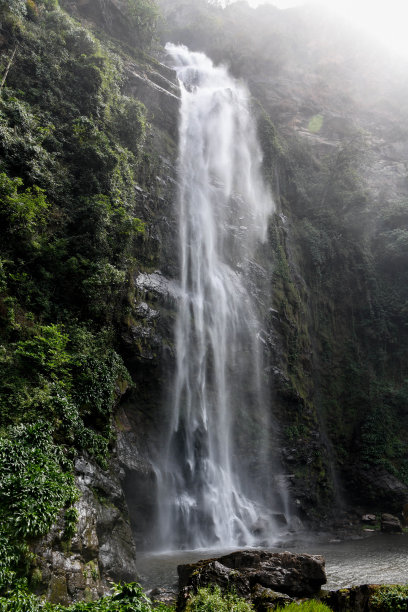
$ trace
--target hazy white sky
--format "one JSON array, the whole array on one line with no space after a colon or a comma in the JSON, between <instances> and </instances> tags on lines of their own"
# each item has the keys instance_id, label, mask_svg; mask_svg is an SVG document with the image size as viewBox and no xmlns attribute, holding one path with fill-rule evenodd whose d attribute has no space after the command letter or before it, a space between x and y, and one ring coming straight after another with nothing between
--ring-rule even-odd
<instances>
[{"instance_id":1,"label":"hazy white sky","mask_svg":"<svg viewBox=\"0 0 408 612\"><path fill-rule=\"evenodd\" d=\"M359 27L371 33L395 50L408 57L408 0L315 0L313 4L321 4L330 7L347 18ZM310 0L248 0L251 5L255 6L266 2L281 8L289 8L297 5L310 3Z\"/></svg>"}]
</instances>

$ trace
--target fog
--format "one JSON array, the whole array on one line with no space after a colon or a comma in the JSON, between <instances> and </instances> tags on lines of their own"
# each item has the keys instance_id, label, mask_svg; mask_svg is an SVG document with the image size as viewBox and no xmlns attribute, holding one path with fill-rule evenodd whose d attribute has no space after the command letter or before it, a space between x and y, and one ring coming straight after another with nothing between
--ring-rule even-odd
<instances>
[{"instance_id":1,"label":"fog","mask_svg":"<svg viewBox=\"0 0 408 612\"><path fill-rule=\"evenodd\" d=\"M297 6L314 4L333 10L342 18L346 20L363 33L367 33L400 55L408 57L408 40L406 34L406 25L408 21L408 2L404 0L390 0L386 3L382 0L316 0L312 1L302 0L247 0L251 7L256 7L263 4L270 4L281 9L287 9Z\"/></svg>"}]
</instances>

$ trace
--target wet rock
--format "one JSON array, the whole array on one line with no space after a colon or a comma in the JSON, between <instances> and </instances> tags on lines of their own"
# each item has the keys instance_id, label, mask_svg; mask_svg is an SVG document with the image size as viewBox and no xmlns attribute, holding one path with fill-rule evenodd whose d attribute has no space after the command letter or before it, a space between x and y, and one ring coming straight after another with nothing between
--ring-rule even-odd
<instances>
[{"instance_id":1,"label":"wet rock","mask_svg":"<svg viewBox=\"0 0 408 612\"><path fill-rule=\"evenodd\" d=\"M376 585L362 585L348 588L347 588L329 592L320 597L321 601L327 605L334 612L369 612L377 608L372 607L370 601L372 596L379 587Z\"/></svg>"},{"instance_id":2,"label":"wet rock","mask_svg":"<svg viewBox=\"0 0 408 612\"><path fill-rule=\"evenodd\" d=\"M381 515L381 531L387 533L402 533L402 528L400 520L396 516L389 514L385 513Z\"/></svg>"},{"instance_id":3,"label":"wet rock","mask_svg":"<svg viewBox=\"0 0 408 612\"><path fill-rule=\"evenodd\" d=\"M366 524L375 525L377 520L376 517L376 515L372 514L366 514L361 517L361 521Z\"/></svg>"},{"instance_id":4,"label":"wet rock","mask_svg":"<svg viewBox=\"0 0 408 612\"><path fill-rule=\"evenodd\" d=\"M180 590L187 586L190 592L195 592L201 587L207 587L215 584L219 586L224 593L232 589L240 597L248 598L251 591L251 587L249 579L245 572L239 572L232 568L225 565L218 560L213 559L191 564L178 566L179 584Z\"/></svg>"},{"instance_id":5,"label":"wet rock","mask_svg":"<svg viewBox=\"0 0 408 612\"><path fill-rule=\"evenodd\" d=\"M151 274L141 273L136 276L134 280L140 295L151 300L156 300L161 304L165 304L169 306L174 306L180 296L180 290L178 285L174 280L166 278L159 270Z\"/></svg>"},{"instance_id":6,"label":"wet rock","mask_svg":"<svg viewBox=\"0 0 408 612\"><path fill-rule=\"evenodd\" d=\"M266 536L270 527L270 523L267 519L263 517L259 517L251 527L250 529L252 534L256 536Z\"/></svg>"},{"instance_id":7,"label":"wet rock","mask_svg":"<svg viewBox=\"0 0 408 612\"><path fill-rule=\"evenodd\" d=\"M291 597L285 594L277 592L263 586L256 584L252 591L252 595L251 598L256 608L257 612L266 612L278 606L283 607L287 604L295 601Z\"/></svg>"},{"instance_id":8,"label":"wet rock","mask_svg":"<svg viewBox=\"0 0 408 612\"><path fill-rule=\"evenodd\" d=\"M172 135L175 139L177 136L177 118L178 120L180 90L176 78L175 72L162 64L158 64L160 71L150 70L141 70L138 65L134 64L129 66L127 77L128 77L125 89L126 94L142 100L146 106L150 115L154 118L155 124Z\"/></svg>"},{"instance_id":9,"label":"wet rock","mask_svg":"<svg viewBox=\"0 0 408 612\"><path fill-rule=\"evenodd\" d=\"M73 601L97 599L110 591L108 579L128 581L135 580L137 576L135 562L136 551L128 517L126 504L121 486L121 479L124 475L118 463L113 458L111 468L105 471L84 455L75 462L76 482L81 496L75 505L78 512L78 520L76 532L70 540L64 537L65 520L63 512L48 534L33 544L32 548L36 561L35 573L36 583L35 591L40 595L45 595L50 602L67 605Z\"/></svg>"},{"instance_id":10,"label":"wet rock","mask_svg":"<svg viewBox=\"0 0 408 612\"><path fill-rule=\"evenodd\" d=\"M368 470L363 466L357 463L347 468L348 488L353 491L355 499L358 503L370 505L374 508L387 508L392 512L399 513L404 504L408 498L408 487L385 469L381 466L372 468Z\"/></svg>"},{"instance_id":11,"label":"wet rock","mask_svg":"<svg viewBox=\"0 0 408 612\"><path fill-rule=\"evenodd\" d=\"M234 590L239 596L251 601L253 596L252 591L256 587L258 594L260 588L299 597L312 595L318 592L326 580L323 557L286 552L278 553L257 550L255 551L240 551L215 559L200 561L194 564L182 565L178 567L180 594L178 602L178 609L183 610L189 594L196 592L198 588L216 584L224 591Z\"/></svg>"},{"instance_id":12,"label":"wet rock","mask_svg":"<svg viewBox=\"0 0 408 612\"><path fill-rule=\"evenodd\" d=\"M154 607L159 604L162 603L170 607L175 605L177 599L177 595L178 591L176 587L174 588L164 587L161 587L150 590L147 594L153 603Z\"/></svg>"},{"instance_id":13,"label":"wet rock","mask_svg":"<svg viewBox=\"0 0 408 612\"><path fill-rule=\"evenodd\" d=\"M127 508L121 483L125 476L124 472L114 460L109 471L104 471L92 462L82 459L76 462L77 479L82 495L81 500L80 515L85 512L86 527L77 532L86 536L85 548L94 546L94 540L96 536L98 543L98 553L97 562L103 575L117 581L121 580L126 581L135 580L137 576L135 562L136 550L129 522ZM91 536L89 529L93 524L95 533Z\"/></svg>"}]
</instances>

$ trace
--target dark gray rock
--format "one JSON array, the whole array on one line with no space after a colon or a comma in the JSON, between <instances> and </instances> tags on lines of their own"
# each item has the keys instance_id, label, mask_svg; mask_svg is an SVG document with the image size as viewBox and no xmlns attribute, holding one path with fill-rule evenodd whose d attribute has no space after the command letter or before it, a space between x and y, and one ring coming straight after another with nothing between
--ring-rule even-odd
<instances>
[{"instance_id":1,"label":"dark gray rock","mask_svg":"<svg viewBox=\"0 0 408 612\"><path fill-rule=\"evenodd\" d=\"M278 606L283 608L285 605L294 601L291 597L285 594L274 591L270 589L257 584L252 591L252 600L256 608L257 612L266 612Z\"/></svg>"},{"instance_id":2,"label":"dark gray rock","mask_svg":"<svg viewBox=\"0 0 408 612\"><path fill-rule=\"evenodd\" d=\"M380 466L368 469L364 466L357 463L347 468L348 484L348 489L353 491L355 499L360 503L371 507L375 510L381 510L381 508L386 508L395 513L399 513L408 499L408 486L391 474L384 468Z\"/></svg>"},{"instance_id":3,"label":"dark gray rock","mask_svg":"<svg viewBox=\"0 0 408 612\"><path fill-rule=\"evenodd\" d=\"M154 118L155 124L162 129L168 132L173 138L177 138L177 123L180 99L179 101L180 91L176 79L175 72L164 66L158 63L159 70L141 71L139 66L135 65L129 66L128 73L128 81L125 90L127 94L142 100L146 106L150 115ZM167 74L162 74L165 70Z\"/></svg>"},{"instance_id":4,"label":"dark gray rock","mask_svg":"<svg viewBox=\"0 0 408 612\"><path fill-rule=\"evenodd\" d=\"M177 588L159 587L147 592L148 597L152 600L154 608L158 604L162 603L170 607L176 603L178 591Z\"/></svg>"},{"instance_id":5,"label":"dark gray rock","mask_svg":"<svg viewBox=\"0 0 408 612\"><path fill-rule=\"evenodd\" d=\"M402 528L400 520L396 516L389 514L385 513L381 515L381 531L387 533L402 533Z\"/></svg>"},{"instance_id":6,"label":"dark gray rock","mask_svg":"<svg viewBox=\"0 0 408 612\"><path fill-rule=\"evenodd\" d=\"M376 523L376 515L374 514L366 514L362 516L361 521L366 524L373 525L377 524Z\"/></svg>"},{"instance_id":7,"label":"dark gray rock","mask_svg":"<svg viewBox=\"0 0 408 612\"><path fill-rule=\"evenodd\" d=\"M370 612L378 609L377 607L371 606L371 597L379 587L376 585L360 585L354 587L337 590L326 593L320 597L321 601L327 605L334 612Z\"/></svg>"},{"instance_id":8,"label":"dark gray rock","mask_svg":"<svg viewBox=\"0 0 408 612\"><path fill-rule=\"evenodd\" d=\"M225 592L232 590L239 596L251 601L255 592L259 595L262 588L296 597L309 596L318 592L326 580L323 557L304 554L296 554L288 552L276 553L259 550L253 551L240 551L215 559L200 561L194 564L182 565L178 567L180 593L178 604L178 609L183 610L190 594L195 592L201 587L205 587L216 584Z\"/></svg>"},{"instance_id":9,"label":"dark gray rock","mask_svg":"<svg viewBox=\"0 0 408 612\"><path fill-rule=\"evenodd\" d=\"M81 496L75 505L78 512L77 530L71 540L64 539L64 528L65 524L63 512L50 533L33 544L32 549L36 556L36 565L35 570L38 586L35 591L39 594L45 594L50 602L66 605L73 601L96 599L110 592L109 579L117 581L129 581L137 579L137 575L135 563L136 551L121 483L124 473L116 460L112 460L110 469L105 471L87 457L82 455L75 463L76 483Z\"/></svg>"}]
</instances>

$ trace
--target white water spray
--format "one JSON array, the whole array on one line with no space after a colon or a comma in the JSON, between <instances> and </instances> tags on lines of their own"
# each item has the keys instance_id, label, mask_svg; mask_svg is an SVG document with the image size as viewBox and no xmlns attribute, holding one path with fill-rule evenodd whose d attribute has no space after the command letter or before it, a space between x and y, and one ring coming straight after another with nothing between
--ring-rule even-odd
<instances>
[{"instance_id":1,"label":"white water spray","mask_svg":"<svg viewBox=\"0 0 408 612\"><path fill-rule=\"evenodd\" d=\"M247 283L251 259L257 246L266 239L268 219L274 208L271 196L263 181L261 171L262 157L249 107L249 92L228 74L224 67L215 67L205 55L191 52L184 47L167 44L167 51L171 56L180 82L182 98L181 107L179 155L179 224L181 287L175 334L176 362L171 417L158 472L159 502L159 547L166 549L256 545L261 521L273 539L274 524L272 513L279 505L279 494L272 484L270 457L270 408L262 379L262 359L259 337L260 327Z\"/></svg>"}]
</instances>

